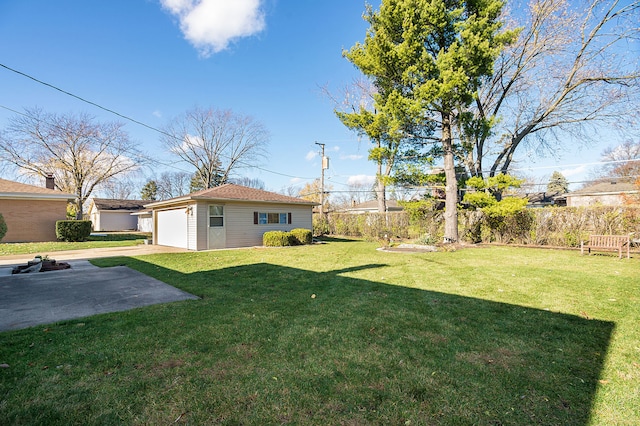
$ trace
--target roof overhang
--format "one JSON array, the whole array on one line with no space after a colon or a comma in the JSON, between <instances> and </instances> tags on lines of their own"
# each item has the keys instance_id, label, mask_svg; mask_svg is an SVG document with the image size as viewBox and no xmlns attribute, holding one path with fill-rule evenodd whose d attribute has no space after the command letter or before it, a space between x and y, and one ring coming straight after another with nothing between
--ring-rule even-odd
<instances>
[{"instance_id":1,"label":"roof overhang","mask_svg":"<svg viewBox=\"0 0 640 426\"><path fill-rule=\"evenodd\" d=\"M200 201L215 203L230 203L253 204L291 205L307 206L312 207L320 204L312 201L306 202L295 202L297 203L283 201L257 200L236 199L228 198L217 198L193 196L184 196L186 197L176 198L164 201L159 201L144 205L145 209L163 208L173 206L178 206Z\"/></svg>"},{"instance_id":2,"label":"roof overhang","mask_svg":"<svg viewBox=\"0 0 640 426\"><path fill-rule=\"evenodd\" d=\"M0 192L0 199L27 200L44 200L71 201L75 200L76 197L70 194L65 193L55 194L45 194L29 193L7 192L4 193Z\"/></svg>"}]
</instances>

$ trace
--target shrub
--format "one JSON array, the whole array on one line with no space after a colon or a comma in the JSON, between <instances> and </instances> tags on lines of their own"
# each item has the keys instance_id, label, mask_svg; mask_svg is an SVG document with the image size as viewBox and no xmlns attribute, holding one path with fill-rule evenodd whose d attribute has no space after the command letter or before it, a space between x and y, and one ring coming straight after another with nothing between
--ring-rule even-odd
<instances>
[{"instance_id":1,"label":"shrub","mask_svg":"<svg viewBox=\"0 0 640 426\"><path fill-rule=\"evenodd\" d=\"M56 236L59 240L69 242L75 242L86 241L91 232L91 221L79 220L61 220L56 222Z\"/></svg>"},{"instance_id":2,"label":"shrub","mask_svg":"<svg viewBox=\"0 0 640 426\"><path fill-rule=\"evenodd\" d=\"M290 231L296 245L303 245L312 243L312 231L307 229L301 228L297 228Z\"/></svg>"},{"instance_id":3,"label":"shrub","mask_svg":"<svg viewBox=\"0 0 640 426\"><path fill-rule=\"evenodd\" d=\"M282 231L268 231L263 234L263 245L269 247L278 247L289 246L293 245L293 237L291 233Z\"/></svg>"},{"instance_id":4,"label":"shrub","mask_svg":"<svg viewBox=\"0 0 640 426\"><path fill-rule=\"evenodd\" d=\"M0 212L0 241L3 239L6 234L7 230L7 226L2 214Z\"/></svg>"}]
</instances>

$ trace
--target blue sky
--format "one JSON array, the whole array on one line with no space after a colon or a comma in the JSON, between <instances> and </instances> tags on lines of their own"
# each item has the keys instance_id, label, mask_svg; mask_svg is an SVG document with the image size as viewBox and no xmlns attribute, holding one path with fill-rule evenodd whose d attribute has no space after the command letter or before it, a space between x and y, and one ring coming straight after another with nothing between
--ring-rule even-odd
<instances>
[{"instance_id":1,"label":"blue sky","mask_svg":"<svg viewBox=\"0 0 640 426\"><path fill-rule=\"evenodd\" d=\"M331 166L326 173L327 182L335 190L344 190L349 182L372 181L376 166L367 160L368 143L347 130L334 115L332 103L322 94L321 87L327 85L335 90L348 84L360 74L340 53L363 39L368 25L361 19L366 4L360 0L240 0L208 1L195 10L199 0L124 0L95 1L77 0L0 0L0 63L158 129L174 117L195 106L228 109L251 116L264 124L270 132L269 158L257 169L243 171L244 175L262 180L268 189L277 191L292 185L299 187L320 176L320 162L314 142L325 143ZM88 112L100 121L123 121L118 117L0 67L0 128L4 127L12 113L5 108L22 111L24 107L41 107L48 112L65 113ZM604 145L581 151L568 151L564 157L531 163L533 174L549 176L555 170L562 170L573 181L585 175L571 174L581 163L598 162ZM125 120L127 132L141 149L164 163L172 163L182 170L191 171L186 165L177 164L160 144L158 133ZM155 172L176 170L159 164ZM368 1L377 9L380 1ZM145 170L148 178L153 171Z\"/></svg>"}]
</instances>

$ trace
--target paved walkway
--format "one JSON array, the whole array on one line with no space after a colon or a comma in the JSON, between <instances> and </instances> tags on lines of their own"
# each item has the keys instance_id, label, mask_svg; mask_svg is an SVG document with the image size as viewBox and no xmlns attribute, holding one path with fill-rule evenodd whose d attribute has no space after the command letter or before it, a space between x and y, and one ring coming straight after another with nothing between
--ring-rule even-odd
<instances>
[{"instance_id":1,"label":"paved walkway","mask_svg":"<svg viewBox=\"0 0 640 426\"><path fill-rule=\"evenodd\" d=\"M121 266L106 268L99 268L91 264L87 259L118 256L133 256L158 253L183 252L188 250L159 246L140 245L128 247L93 249L44 253L52 259L69 263L72 269L37 273L11 275L12 266L23 264L32 259L33 255L0 256L0 331L12 330L103 313L121 311L159 303L165 303L189 299L197 299L197 297L127 267Z\"/></svg>"},{"instance_id":2,"label":"paved walkway","mask_svg":"<svg viewBox=\"0 0 640 426\"><path fill-rule=\"evenodd\" d=\"M101 248L39 253L57 261L84 260L99 258L121 256L134 256L161 253L167 253L188 252L189 250L173 247L141 244L141 245L121 247ZM27 263L27 261L32 260L35 254L22 254L14 255L0 256L0 267L5 266L13 266Z\"/></svg>"}]
</instances>

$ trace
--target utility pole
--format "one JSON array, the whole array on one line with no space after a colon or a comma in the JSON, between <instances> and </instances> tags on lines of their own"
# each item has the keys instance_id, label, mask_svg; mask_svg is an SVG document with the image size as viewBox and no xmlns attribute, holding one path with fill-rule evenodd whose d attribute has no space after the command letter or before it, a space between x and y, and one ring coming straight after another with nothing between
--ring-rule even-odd
<instances>
[{"instance_id":1,"label":"utility pole","mask_svg":"<svg viewBox=\"0 0 640 426\"><path fill-rule=\"evenodd\" d=\"M314 144L321 146L321 155L322 159L321 164L321 177L320 200L320 214L322 218L324 215L324 170L329 168L328 159L325 155L325 144L317 142Z\"/></svg>"}]
</instances>

